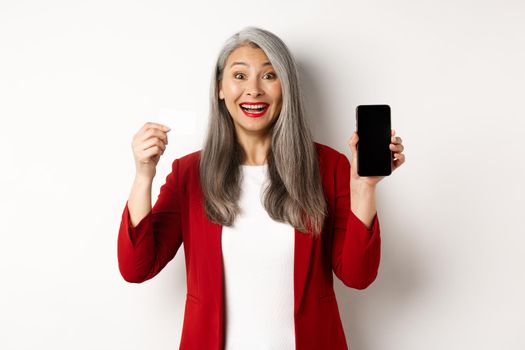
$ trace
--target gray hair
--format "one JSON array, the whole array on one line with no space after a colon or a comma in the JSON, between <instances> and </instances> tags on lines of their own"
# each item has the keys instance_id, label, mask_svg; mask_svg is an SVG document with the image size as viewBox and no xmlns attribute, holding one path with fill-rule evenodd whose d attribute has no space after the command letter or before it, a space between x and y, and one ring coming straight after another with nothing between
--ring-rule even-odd
<instances>
[{"instance_id":1,"label":"gray hair","mask_svg":"<svg viewBox=\"0 0 525 350\"><path fill-rule=\"evenodd\" d=\"M327 212L327 206L322 185L316 148L305 115L303 98L298 80L298 70L293 57L285 43L273 33L257 27L249 26L231 36L225 43L218 56L211 80L209 121L200 160L200 176L206 214L210 221L223 225L231 226L240 210L237 202L240 197L241 165L245 159L244 149L237 141L234 124L224 101L219 98L219 83L222 79L227 58L235 49L246 45L263 50L274 68L281 82L282 100L282 108L279 116L271 127L271 144L267 157L270 185L264 189L264 206L270 217L276 221L288 223L303 233L311 232L315 237L321 233Z\"/></svg>"}]
</instances>

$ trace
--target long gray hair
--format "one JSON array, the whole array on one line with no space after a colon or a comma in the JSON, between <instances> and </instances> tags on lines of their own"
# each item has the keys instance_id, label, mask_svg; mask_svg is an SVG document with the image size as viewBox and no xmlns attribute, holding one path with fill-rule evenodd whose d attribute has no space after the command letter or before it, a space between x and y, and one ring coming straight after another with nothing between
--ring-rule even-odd
<instances>
[{"instance_id":1,"label":"long gray hair","mask_svg":"<svg viewBox=\"0 0 525 350\"><path fill-rule=\"evenodd\" d=\"M284 42L273 33L257 27L249 26L231 36L225 43L218 56L211 83L209 122L200 160L200 176L206 214L210 221L223 225L231 226L240 210L237 202L240 197L241 165L245 159L244 148L238 143L233 121L224 101L219 99L219 86L227 59L236 48L246 45L262 49L272 64L282 85L282 108L279 116L271 127L271 145L267 155L269 184L264 191L264 206L270 217L276 221L288 223L303 233L311 232L315 237L321 233L327 212L327 206L323 191L316 148L304 112L304 104L298 80L298 71L293 57Z\"/></svg>"}]
</instances>

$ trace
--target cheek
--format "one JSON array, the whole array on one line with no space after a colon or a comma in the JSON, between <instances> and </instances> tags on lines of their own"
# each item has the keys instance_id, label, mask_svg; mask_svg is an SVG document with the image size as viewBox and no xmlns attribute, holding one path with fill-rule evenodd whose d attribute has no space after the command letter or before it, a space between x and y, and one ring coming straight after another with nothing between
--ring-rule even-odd
<instances>
[{"instance_id":1,"label":"cheek","mask_svg":"<svg viewBox=\"0 0 525 350\"><path fill-rule=\"evenodd\" d=\"M225 84L223 90L226 95L227 96L231 99L236 99L238 96L241 90L240 87L235 84Z\"/></svg>"},{"instance_id":2,"label":"cheek","mask_svg":"<svg viewBox=\"0 0 525 350\"><path fill-rule=\"evenodd\" d=\"M280 83L278 84L274 84L276 85L272 86L272 94L273 98L277 101L281 101L282 99L282 91Z\"/></svg>"}]
</instances>

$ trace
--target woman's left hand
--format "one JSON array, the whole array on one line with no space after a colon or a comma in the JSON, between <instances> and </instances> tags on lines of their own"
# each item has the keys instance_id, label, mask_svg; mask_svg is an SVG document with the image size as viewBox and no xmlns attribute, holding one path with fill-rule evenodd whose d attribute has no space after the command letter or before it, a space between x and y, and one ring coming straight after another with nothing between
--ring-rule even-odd
<instances>
[{"instance_id":1,"label":"woman's left hand","mask_svg":"<svg viewBox=\"0 0 525 350\"><path fill-rule=\"evenodd\" d=\"M348 143L351 149L351 182L352 186L358 186L363 185L374 188L385 176L359 176L357 172L357 145L359 137L355 131L354 132ZM403 153L404 147L402 144L402 140L399 136L395 136L395 130L391 130L391 142L389 145L390 150L394 152L394 158L391 163L392 168L392 172L401 166L405 161L405 156Z\"/></svg>"}]
</instances>

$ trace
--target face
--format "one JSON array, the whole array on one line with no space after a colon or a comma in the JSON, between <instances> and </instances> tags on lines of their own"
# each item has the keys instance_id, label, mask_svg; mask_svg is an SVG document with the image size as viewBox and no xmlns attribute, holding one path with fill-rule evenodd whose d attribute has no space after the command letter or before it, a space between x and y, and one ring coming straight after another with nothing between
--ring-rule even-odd
<instances>
[{"instance_id":1,"label":"face","mask_svg":"<svg viewBox=\"0 0 525 350\"><path fill-rule=\"evenodd\" d=\"M228 58L224 68L223 77L219 84L219 98L225 101L226 106L232 118L237 132L241 137L248 136L267 136L269 129L278 117L282 107L281 82L263 50L249 46L242 46L233 51ZM262 112L256 109L246 109L243 105L256 103L255 107L265 106Z\"/></svg>"}]
</instances>

